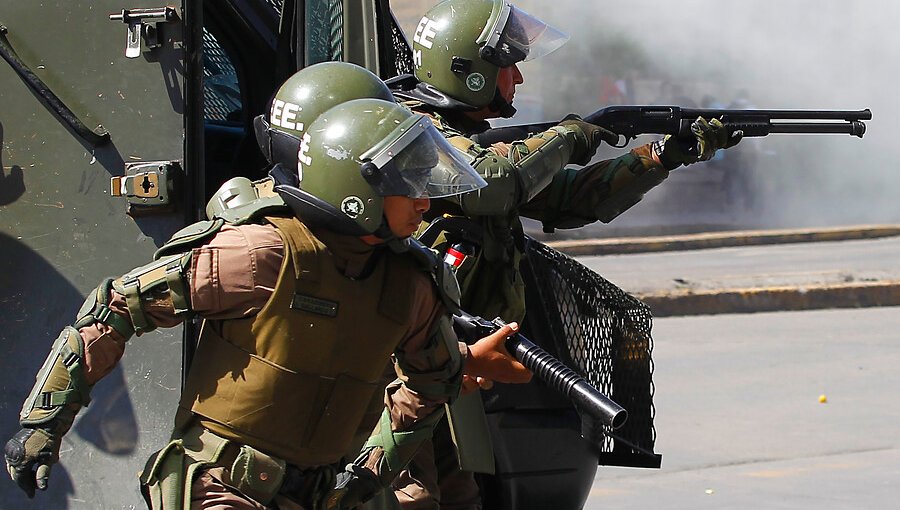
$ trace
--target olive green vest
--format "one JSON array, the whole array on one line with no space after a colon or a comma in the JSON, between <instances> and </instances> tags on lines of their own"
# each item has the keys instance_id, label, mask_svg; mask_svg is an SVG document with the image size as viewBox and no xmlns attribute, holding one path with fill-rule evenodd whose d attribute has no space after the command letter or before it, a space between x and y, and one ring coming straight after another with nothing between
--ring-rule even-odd
<instances>
[{"instance_id":1,"label":"olive green vest","mask_svg":"<svg viewBox=\"0 0 900 510\"><path fill-rule=\"evenodd\" d=\"M410 328L410 284L420 271L410 258L385 250L369 277L354 281L339 272L328 249L296 218L267 218L277 229L285 244L284 259L273 295L257 315L241 320L205 321L180 405L198 415L202 424L218 435L253 447L303 468L336 463L346 452L375 391L383 387L379 382L389 357Z\"/></svg>"}]
</instances>

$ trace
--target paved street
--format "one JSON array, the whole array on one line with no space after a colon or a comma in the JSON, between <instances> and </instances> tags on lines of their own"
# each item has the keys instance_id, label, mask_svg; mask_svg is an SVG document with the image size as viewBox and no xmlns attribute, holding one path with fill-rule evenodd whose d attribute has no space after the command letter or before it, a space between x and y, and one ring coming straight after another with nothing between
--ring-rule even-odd
<instances>
[{"instance_id":1,"label":"paved street","mask_svg":"<svg viewBox=\"0 0 900 510\"><path fill-rule=\"evenodd\" d=\"M601 467L585 509L628 508L666 509L783 508L847 509L852 508L896 508L900 469L900 307L656 319L654 323L657 451L664 455L661 471ZM828 403L819 403L820 395L825 395Z\"/></svg>"},{"instance_id":2,"label":"paved street","mask_svg":"<svg viewBox=\"0 0 900 510\"><path fill-rule=\"evenodd\" d=\"M900 236L881 239L737 247L687 251L580 257L582 263L631 293L758 287L779 285L830 284L853 282L900 280Z\"/></svg>"}]
</instances>

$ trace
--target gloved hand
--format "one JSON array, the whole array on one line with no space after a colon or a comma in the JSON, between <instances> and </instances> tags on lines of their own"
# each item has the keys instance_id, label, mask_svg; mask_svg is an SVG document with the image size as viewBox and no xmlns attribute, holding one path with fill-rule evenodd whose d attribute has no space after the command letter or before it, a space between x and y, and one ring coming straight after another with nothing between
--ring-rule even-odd
<instances>
[{"instance_id":1,"label":"gloved hand","mask_svg":"<svg viewBox=\"0 0 900 510\"><path fill-rule=\"evenodd\" d=\"M52 465L58 461L62 434L55 432L52 428L38 427L40 428L23 428L8 441L4 449L6 464L10 476L26 494L29 498L33 498L35 494L35 489L46 490Z\"/></svg>"},{"instance_id":2,"label":"gloved hand","mask_svg":"<svg viewBox=\"0 0 900 510\"><path fill-rule=\"evenodd\" d=\"M569 128L575 134L576 146L569 163L580 165L585 165L592 159L601 143L605 142L610 145L616 145L619 139L618 135L604 128L585 121L576 115L573 114L566 117L559 125Z\"/></svg>"},{"instance_id":3,"label":"gloved hand","mask_svg":"<svg viewBox=\"0 0 900 510\"><path fill-rule=\"evenodd\" d=\"M383 489L379 480L373 472L362 466L352 463L346 466L345 470L337 474L335 487L325 495L323 509L328 510L347 510L355 508L375 496L379 491Z\"/></svg>"},{"instance_id":4,"label":"gloved hand","mask_svg":"<svg viewBox=\"0 0 900 510\"><path fill-rule=\"evenodd\" d=\"M691 135L677 136L668 135L652 145L660 161L668 171L683 165L689 165L701 161L706 161L712 158L718 149L725 149L735 146L742 138L743 132L739 130L729 134L728 130L719 119L713 119L708 121L700 116L691 125Z\"/></svg>"}]
</instances>

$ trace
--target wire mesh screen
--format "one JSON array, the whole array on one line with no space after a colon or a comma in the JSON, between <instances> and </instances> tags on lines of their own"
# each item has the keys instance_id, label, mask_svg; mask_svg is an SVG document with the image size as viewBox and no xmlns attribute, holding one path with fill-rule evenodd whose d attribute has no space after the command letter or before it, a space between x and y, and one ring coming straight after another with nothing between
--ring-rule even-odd
<instances>
[{"instance_id":1,"label":"wire mesh screen","mask_svg":"<svg viewBox=\"0 0 900 510\"><path fill-rule=\"evenodd\" d=\"M236 71L224 50L218 41L205 27L203 33L204 116L207 121L225 122L231 120L235 120L242 108L241 96Z\"/></svg>"},{"instance_id":2,"label":"wire mesh screen","mask_svg":"<svg viewBox=\"0 0 900 510\"><path fill-rule=\"evenodd\" d=\"M585 423L586 435L600 447L600 463L606 465L658 467L660 459L653 451L655 440L653 395L654 391L651 329L652 321L649 307L573 259L529 237L526 243L526 256L531 282L525 281L528 292L537 294L539 306L530 305L527 313L529 321L539 320L545 335L552 337L552 343L560 359L580 374L598 389L627 409L628 419L623 427L613 432L605 428L597 428Z\"/></svg>"},{"instance_id":3,"label":"wire mesh screen","mask_svg":"<svg viewBox=\"0 0 900 510\"><path fill-rule=\"evenodd\" d=\"M388 18L389 24L390 45L388 45L386 58L382 59L383 65L382 78L386 79L392 77L404 74L411 74L414 72L412 52L408 41L394 16L390 15Z\"/></svg>"},{"instance_id":4,"label":"wire mesh screen","mask_svg":"<svg viewBox=\"0 0 900 510\"><path fill-rule=\"evenodd\" d=\"M342 60L343 54L343 2L339 0L307 0L305 13L306 17L306 66L321 62Z\"/></svg>"}]
</instances>

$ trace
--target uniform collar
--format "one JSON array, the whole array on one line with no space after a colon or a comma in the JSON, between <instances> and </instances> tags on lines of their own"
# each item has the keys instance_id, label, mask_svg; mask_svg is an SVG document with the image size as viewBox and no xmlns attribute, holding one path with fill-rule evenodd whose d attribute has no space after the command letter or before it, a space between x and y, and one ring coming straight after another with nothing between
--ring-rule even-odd
<instances>
[{"instance_id":1,"label":"uniform collar","mask_svg":"<svg viewBox=\"0 0 900 510\"><path fill-rule=\"evenodd\" d=\"M383 247L370 245L364 242L360 238L336 233L323 229L316 229L312 232L326 247L331 254L336 267L343 275L353 279L363 278L370 272L376 261L375 255L383 251Z\"/></svg>"}]
</instances>

